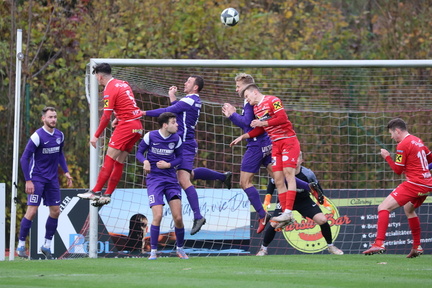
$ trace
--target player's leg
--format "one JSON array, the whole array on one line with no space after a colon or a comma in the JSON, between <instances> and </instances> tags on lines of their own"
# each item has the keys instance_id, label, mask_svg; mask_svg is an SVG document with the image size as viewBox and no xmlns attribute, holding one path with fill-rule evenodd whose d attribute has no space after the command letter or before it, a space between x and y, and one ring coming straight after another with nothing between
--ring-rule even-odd
<instances>
[{"instance_id":1,"label":"player's leg","mask_svg":"<svg viewBox=\"0 0 432 288\"><path fill-rule=\"evenodd\" d=\"M264 235L263 242L260 248L260 249L256 255L257 256L263 256L268 255L268 246L270 245L274 238L276 234L276 232L274 228L272 227L268 227L270 228L267 228ZM281 212L281 210L279 201L276 206L276 208L273 214L274 217L279 215Z\"/></svg>"},{"instance_id":2,"label":"player's leg","mask_svg":"<svg viewBox=\"0 0 432 288\"><path fill-rule=\"evenodd\" d=\"M377 254L385 252L384 242L385 240L385 235L388 227L389 219L390 212L401 206L399 204L393 196L396 190L400 190L401 184L389 195L386 198L378 207L377 235L375 240L371 247L365 251L363 251L363 254L368 255Z\"/></svg>"},{"instance_id":3,"label":"player's leg","mask_svg":"<svg viewBox=\"0 0 432 288\"><path fill-rule=\"evenodd\" d=\"M25 243L30 231L31 225L32 227L32 222L37 213L37 211L41 202L44 189L44 183L39 182L37 181L33 181L34 189L34 193L27 195L27 207L26 212L24 216L21 221L17 248L16 251L19 257L27 258L28 256L26 252Z\"/></svg>"},{"instance_id":4,"label":"player's leg","mask_svg":"<svg viewBox=\"0 0 432 288\"><path fill-rule=\"evenodd\" d=\"M184 236L185 232L184 227L182 216L182 207L181 200L178 195L174 195L169 202L169 204L174 222L176 239L177 245L176 253L180 259L189 259L183 248L184 244ZM181 195L180 189L173 188L168 191L169 195L177 194Z\"/></svg>"},{"instance_id":5,"label":"player's leg","mask_svg":"<svg viewBox=\"0 0 432 288\"><path fill-rule=\"evenodd\" d=\"M151 225L150 232L150 242L151 250L150 255L148 259L151 260L156 260L157 258L157 254L158 242L160 231L160 224L162 219L163 211L163 205L159 204L151 206L153 218Z\"/></svg>"},{"instance_id":6,"label":"player's leg","mask_svg":"<svg viewBox=\"0 0 432 288\"><path fill-rule=\"evenodd\" d=\"M202 167L200 167L192 170L191 176L193 180L197 179L202 180L218 180L224 183L227 188L231 189L232 185L231 182L232 176L232 172L228 171L224 173L218 172L217 171Z\"/></svg>"},{"instance_id":7,"label":"player's leg","mask_svg":"<svg viewBox=\"0 0 432 288\"><path fill-rule=\"evenodd\" d=\"M404 205L404 211L407 217L413 240L413 244L412 248L410 252L407 256L407 258L414 258L419 256L423 254L423 249L420 244L421 234L421 227L419 218L415 211L416 208L420 206L425 201L426 197L427 196L420 197L413 201L409 202Z\"/></svg>"}]
</instances>

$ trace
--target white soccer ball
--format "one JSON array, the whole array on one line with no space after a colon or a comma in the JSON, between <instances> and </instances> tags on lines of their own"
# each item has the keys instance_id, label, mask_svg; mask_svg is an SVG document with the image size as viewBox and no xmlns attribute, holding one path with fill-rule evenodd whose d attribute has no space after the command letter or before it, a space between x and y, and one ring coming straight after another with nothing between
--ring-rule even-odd
<instances>
[{"instance_id":1,"label":"white soccer ball","mask_svg":"<svg viewBox=\"0 0 432 288\"><path fill-rule=\"evenodd\" d=\"M237 10L233 8L226 8L221 14L221 21L224 25L229 26L235 26L239 21L239 14Z\"/></svg>"}]
</instances>

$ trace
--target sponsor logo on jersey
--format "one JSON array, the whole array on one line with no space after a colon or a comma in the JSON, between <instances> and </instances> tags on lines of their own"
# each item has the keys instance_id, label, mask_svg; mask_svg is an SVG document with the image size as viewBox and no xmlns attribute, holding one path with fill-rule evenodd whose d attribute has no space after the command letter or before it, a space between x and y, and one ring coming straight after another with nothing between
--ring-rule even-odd
<instances>
[{"instance_id":1,"label":"sponsor logo on jersey","mask_svg":"<svg viewBox=\"0 0 432 288\"><path fill-rule=\"evenodd\" d=\"M272 104L274 109L277 110L282 108L282 104L280 100L277 101L273 103Z\"/></svg>"},{"instance_id":2,"label":"sponsor logo on jersey","mask_svg":"<svg viewBox=\"0 0 432 288\"><path fill-rule=\"evenodd\" d=\"M403 157L404 156L400 154L396 154L396 155L395 159L396 158L395 162L400 163L402 163Z\"/></svg>"},{"instance_id":3,"label":"sponsor logo on jersey","mask_svg":"<svg viewBox=\"0 0 432 288\"><path fill-rule=\"evenodd\" d=\"M109 107L109 99L104 99L104 105L105 109L107 107Z\"/></svg>"},{"instance_id":4,"label":"sponsor logo on jersey","mask_svg":"<svg viewBox=\"0 0 432 288\"><path fill-rule=\"evenodd\" d=\"M294 248L305 253L316 253L327 249L327 244L321 232L320 226L315 223L312 219L302 217L297 211L293 211L293 215L295 220L293 224L287 226L282 232L288 243ZM322 211L327 218L331 228L333 242L337 238L340 230L341 225L352 223L350 219L347 215L343 216L340 216L338 209L327 197L328 206L319 205Z\"/></svg>"}]
</instances>

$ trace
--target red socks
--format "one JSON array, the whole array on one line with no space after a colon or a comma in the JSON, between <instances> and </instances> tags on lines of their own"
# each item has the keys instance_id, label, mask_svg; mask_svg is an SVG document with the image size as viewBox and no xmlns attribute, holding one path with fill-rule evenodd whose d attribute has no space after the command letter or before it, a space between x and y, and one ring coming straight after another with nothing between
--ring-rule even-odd
<instances>
[{"instance_id":1,"label":"red socks","mask_svg":"<svg viewBox=\"0 0 432 288\"><path fill-rule=\"evenodd\" d=\"M123 168L124 164L116 161L107 155L106 154L103 165L99 173L96 186L91 190L95 192L100 192L103 188L106 182L108 181L108 185L107 189L104 193L111 195L115 189L121 178L123 172Z\"/></svg>"},{"instance_id":2,"label":"red socks","mask_svg":"<svg viewBox=\"0 0 432 288\"><path fill-rule=\"evenodd\" d=\"M420 244L421 231L420 222L418 217L414 217L412 218L408 218L408 221L410 229L412 233L413 241L413 247L417 248L421 243Z\"/></svg>"},{"instance_id":3,"label":"red socks","mask_svg":"<svg viewBox=\"0 0 432 288\"><path fill-rule=\"evenodd\" d=\"M387 210L380 210L378 213L377 233L375 244L380 245L382 245L383 244L386 237L385 235L388 227L389 219L389 215L391 213Z\"/></svg>"},{"instance_id":4,"label":"red socks","mask_svg":"<svg viewBox=\"0 0 432 288\"><path fill-rule=\"evenodd\" d=\"M110 177L109 180L107 189L104 194L106 194L111 195L115 189L117 185L120 181L122 176L124 164L116 161L114 163L114 167Z\"/></svg>"}]
</instances>

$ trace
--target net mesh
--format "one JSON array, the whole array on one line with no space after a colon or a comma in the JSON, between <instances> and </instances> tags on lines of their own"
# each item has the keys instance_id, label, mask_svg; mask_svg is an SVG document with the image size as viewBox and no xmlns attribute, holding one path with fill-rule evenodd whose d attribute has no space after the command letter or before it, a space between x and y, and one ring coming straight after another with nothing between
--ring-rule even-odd
<instances>
[{"instance_id":1,"label":"net mesh","mask_svg":"<svg viewBox=\"0 0 432 288\"><path fill-rule=\"evenodd\" d=\"M200 95L203 105L196 135L199 146L195 167L206 167L220 172L233 171L233 190L228 190L218 181L194 181L208 222L199 233L193 236L186 233L186 247L190 247L189 253L206 254L229 254L256 253L263 237L255 233L257 216L250 212L249 203L245 194L239 187L240 164L245 150L245 144L230 148L229 143L243 132L220 112L224 102L232 103L240 114L243 101L236 93L234 78L238 72L250 73L264 94L278 96L282 101L298 136L305 159L304 165L314 171L328 196L339 208L340 236L335 240L345 251L358 252L373 239L376 227L368 228L367 224L376 224L376 219L362 219L376 214L376 206L361 203L357 206L349 203L348 199L359 199L366 197L373 199L382 199L402 181L402 177L394 174L380 155L380 147L394 152L395 144L386 130L387 121L395 117L401 117L407 122L410 133L420 137L426 143L431 143L432 78L430 68L316 68L267 68L119 67L113 66L113 77L130 82L138 105L143 110L150 110L169 106L168 87L175 85L182 91L183 84L190 75L201 75L205 81L205 87ZM110 233L117 252L129 255L134 250L141 255L149 250L148 241L149 233L145 229L143 241L132 247L121 244L127 242L133 215L144 214L151 222L151 212L147 205L146 185L141 165L136 162L134 150L127 159L122 180L113 195L112 203L102 208L99 213L105 230L99 230L100 239L105 240ZM163 231L159 243L170 254L175 246L172 221L169 210L164 210ZM302 253L291 247L281 232L270 245L278 249L278 253ZM263 167L259 174L254 178L255 188L265 190L269 180L267 173ZM193 215L184 196L183 211L186 230L191 228ZM155 118L143 117L144 132L157 129ZM392 219L398 219L399 223L407 223L400 208ZM395 245L397 252L405 253L409 246ZM430 204L425 204L419 212L429 214ZM105 138L110 136L111 131L107 128ZM423 230L432 231L427 223ZM100 161L106 153L102 148Z\"/></svg>"}]
</instances>

